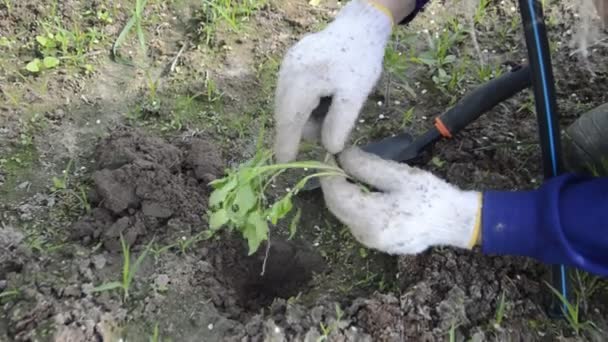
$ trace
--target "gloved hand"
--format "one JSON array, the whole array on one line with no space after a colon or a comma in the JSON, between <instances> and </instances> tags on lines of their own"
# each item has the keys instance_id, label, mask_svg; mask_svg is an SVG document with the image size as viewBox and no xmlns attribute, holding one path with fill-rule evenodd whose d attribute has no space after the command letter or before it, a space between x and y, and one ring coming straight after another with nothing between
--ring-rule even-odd
<instances>
[{"instance_id":1,"label":"gloved hand","mask_svg":"<svg viewBox=\"0 0 608 342\"><path fill-rule=\"evenodd\" d=\"M438 178L429 172L392 161L388 161L354 147L350 147L339 155L340 165L348 175L381 191L379 192L365 192L357 185L349 182L343 177L324 177L320 179L326 203L330 211L343 223L348 226L356 239L365 246L391 254L417 254L434 245L446 245L464 248L472 248L476 243L479 236L480 222L481 196L479 192L461 190Z\"/></svg>"},{"instance_id":2,"label":"gloved hand","mask_svg":"<svg viewBox=\"0 0 608 342\"><path fill-rule=\"evenodd\" d=\"M391 15L379 5L363 0L352 0L340 11L333 22L320 32L308 35L301 40L288 51L281 65L276 92L275 115L276 126L275 151L278 162L287 162L296 158L301 138L316 139L321 136L323 146L334 155L342 150L363 105L381 75L385 48L391 33L393 24ZM333 96L331 108L322 123L311 119L311 112L318 106L321 97Z\"/></svg>"}]
</instances>

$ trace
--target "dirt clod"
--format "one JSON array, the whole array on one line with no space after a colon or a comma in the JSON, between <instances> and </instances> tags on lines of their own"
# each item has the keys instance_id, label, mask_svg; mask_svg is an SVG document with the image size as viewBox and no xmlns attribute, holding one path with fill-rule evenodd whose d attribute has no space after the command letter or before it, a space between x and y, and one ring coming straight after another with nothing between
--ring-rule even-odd
<instances>
[{"instance_id":1,"label":"dirt clod","mask_svg":"<svg viewBox=\"0 0 608 342\"><path fill-rule=\"evenodd\" d=\"M98 170L93 173L94 192L90 201L98 203L98 207L90 214L84 217L72 226L72 230L77 231L73 235L91 242L100 238L107 250L120 251L119 239L122 234L131 246L141 237L151 234L161 234L169 219L177 219L185 227L202 226L208 188L205 183L199 183L189 171L189 167L194 167L194 173L200 175L199 179L212 180L221 170L221 155L212 144L201 139L193 139L191 143L181 146L183 150L159 138L147 136L135 129L121 128L99 143L95 151ZM211 158L211 162L205 163L207 157Z\"/></svg>"}]
</instances>

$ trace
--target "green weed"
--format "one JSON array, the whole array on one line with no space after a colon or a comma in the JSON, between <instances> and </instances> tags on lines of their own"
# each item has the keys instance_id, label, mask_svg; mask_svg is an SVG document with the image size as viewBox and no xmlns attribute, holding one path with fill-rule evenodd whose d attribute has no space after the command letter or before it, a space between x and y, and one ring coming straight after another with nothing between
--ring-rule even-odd
<instances>
[{"instance_id":1,"label":"green weed","mask_svg":"<svg viewBox=\"0 0 608 342\"><path fill-rule=\"evenodd\" d=\"M152 342L159 342L161 341L160 336L158 323L156 323L154 327L152 337L151 335L149 341Z\"/></svg>"},{"instance_id":2,"label":"green weed","mask_svg":"<svg viewBox=\"0 0 608 342\"><path fill-rule=\"evenodd\" d=\"M603 284L603 280L599 277L579 270L575 270L574 285L574 290L576 295L580 300L583 313L587 313L589 309L589 303L591 299L596 293L602 289Z\"/></svg>"},{"instance_id":3,"label":"green weed","mask_svg":"<svg viewBox=\"0 0 608 342\"><path fill-rule=\"evenodd\" d=\"M199 32L207 45L211 44L214 38L215 33L219 24L226 24L231 31L240 32L242 22L248 19L253 12L263 7L267 2L267 0L203 0L202 7L197 15L200 19L200 23Z\"/></svg>"},{"instance_id":4,"label":"green weed","mask_svg":"<svg viewBox=\"0 0 608 342\"><path fill-rule=\"evenodd\" d=\"M326 326L323 322L319 323L322 335L322 336L317 339L317 342L321 342L328 341L329 336L333 331L337 329L344 314L339 305L337 303L335 306L336 315L336 319L330 324Z\"/></svg>"},{"instance_id":5,"label":"green weed","mask_svg":"<svg viewBox=\"0 0 608 342\"><path fill-rule=\"evenodd\" d=\"M83 184L71 184L73 183L70 178L72 172L73 160L70 160L65 170L62 171L63 175L62 177L53 176L52 179L51 191L62 195L68 200L65 204L74 203L69 200L72 198L76 200L76 204L81 211L87 213L91 210L91 206L88 200L87 189ZM74 209L72 206L70 209Z\"/></svg>"},{"instance_id":6,"label":"green weed","mask_svg":"<svg viewBox=\"0 0 608 342\"><path fill-rule=\"evenodd\" d=\"M27 63L26 70L32 73L39 73L45 70L54 69L65 63L79 67L89 73L92 69L92 65L88 63L89 54L95 46L105 39L104 35L94 27L89 28L84 31L75 23L71 29L67 29L63 27L60 19L55 17L51 20L46 22L40 22L43 32L35 37L35 47L39 56Z\"/></svg>"},{"instance_id":7,"label":"green weed","mask_svg":"<svg viewBox=\"0 0 608 342\"><path fill-rule=\"evenodd\" d=\"M136 0L135 7L130 18L114 43L112 47L112 53L115 58L119 58L118 50L124 42L132 29L135 27L136 32L140 46L143 56L147 55L146 50L147 52L146 42L144 32L142 26L142 20L147 0Z\"/></svg>"},{"instance_id":8,"label":"green weed","mask_svg":"<svg viewBox=\"0 0 608 342\"><path fill-rule=\"evenodd\" d=\"M414 113L415 107L412 107L403 113L403 116L401 126L402 129L408 126L413 122L414 118Z\"/></svg>"},{"instance_id":9,"label":"green weed","mask_svg":"<svg viewBox=\"0 0 608 342\"><path fill-rule=\"evenodd\" d=\"M12 15L13 3L14 0L2 0L2 3L7 10L7 13L9 17Z\"/></svg>"},{"instance_id":10,"label":"green weed","mask_svg":"<svg viewBox=\"0 0 608 342\"><path fill-rule=\"evenodd\" d=\"M454 322L453 322L448 333L448 336L449 342L455 342L456 340L456 330L458 327L458 325Z\"/></svg>"},{"instance_id":11,"label":"green weed","mask_svg":"<svg viewBox=\"0 0 608 342\"><path fill-rule=\"evenodd\" d=\"M209 72L206 72L205 75L204 85L206 90L206 98L208 102L209 103L213 103L220 100L223 95L219 90L214 80L210 77Z\"/></svg>"},{"instance_id":12,"label":"green weed","mask_svg":"<svg viewBox=\"0 0 608 342\"><path fill-rule=\"evenodd\" d=\"M477 65L475 68L475 77L476 81L480 83L484 83L489 81L494 78L498 77L503 74L503 69L499 66L493 66L485 64L481 65Z\"/></svg>"},{"instance_id":13,"label":"green weed","mask_svg":"<svg viewBox=\"0 0 608 342\"><path fill-rule=\"evenodd\" d=\"M568 299L564 297L561 293L549 284L550 283L545 282L554 294L554 295L558 297L560 301L563 305L560 306L561 310L569 325L576 335L579 336L582 331L591 329L596 328L594 323L590 321L582 321L580 313L580 298L577 296L575 304L570 303Z\"/></svg>"},{"instance_id":14,"label":"green weed","mask_svg":"<svg viewBox=\"0 0 608 342\"><path fill-rule=\"evenodd\" d=\"M410 60L415 63L424 65L428 68L434 83L441 89L445 89L449 93L458 88L464 77L464 67L457 68L457 56L451 53L454 48L465 39L465 31L461 24L457 22L449 22L448 27L434 36L428 33L428 39L429 49L417 56L410 57Z\"/></svg>"},{"instance_id":15,"label":"green weed","mask_svg":"<svg viewBox=\"0 0 608 342\"><path fill-rule=\"evenodd\" d=\"M189 238L184 237L180 238L174 243L164 246L160 248L152 249L152 251L157 258L161 254L173 248L178 248L180 252L184 255L187 253L190 248L199 242L209 239L212 235L207 231L202 231Z\"/></svg>"},{"instance_id":16,"label":"green weed","mask_svg":"<svg viewBox=\"0 0 608 342\"><path fill-rule=\"evenodd\" d=\"M17 289L13 290L5 290L1 292L0 293L0 303L2 303L6 301L11 300L19 296L22 293Z\"/></svg>"},{"instance_id":17,"label":"green weed","mask_svg":"<svg viewBox=\"0 0 608 342\"><path fill-rule=\"evenodd\" d=\"M503 291L501 295L500 301L497 308L493 325L495 329L499 329L501 326L505 313L506 306L505 303L505 292Z\"/></svg>"},{"instance_id":18,"label":"green weed","mask_svg":"<svg viewBox=\"0 0 608 342\"><path fill-rule=\"evenodd\" d=\"M120 238L123 255L123 260L122 277L121 281L115 281L103 284L94 288L91 292L100 292L121 289L123 296L123 303L129 298L129 291L135 275L139 268L139 267L146 257L150 249L150 247L153 241L149 244L139 256L133 265L131 265L131 258L130 251L121 234Z\"/></svg>"},{"instance_id":19,"label":"green weed","mask_svg":"<svg viewBox=\"0 0 608 342\"><path fill-rule=\"evenodd\" d=\"M479 0L479 2L477 6L476 7L473 19L474 19L474 22L476 25L481 23L485 18L487 13L487 8L490 2L490 0Z\"/></svg>"}]
</instances>

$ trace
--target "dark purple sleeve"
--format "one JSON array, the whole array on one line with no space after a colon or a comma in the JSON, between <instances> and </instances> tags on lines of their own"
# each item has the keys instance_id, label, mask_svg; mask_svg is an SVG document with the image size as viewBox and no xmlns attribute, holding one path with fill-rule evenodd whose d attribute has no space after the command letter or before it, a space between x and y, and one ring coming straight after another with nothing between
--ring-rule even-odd
<instances>
[{"instance_id":1,"label":"dark purple sleeve","mask_svg":"<svg viewBox=\"0 0 608 342\"><path fill-rule=\"evenodd\" d=\"M572 266L602 276L608 276L608 177L594 178L566 174L549 180L537 190L508 192L504 191L489 191L484 193L482 216L482 251L487 254L515 255L531 257L548 264L562 264Z\"/></svg>"},{"instance_id":2,"label":"dark purple sleeve","mask_svg":"<svg viewBox=\"0 0 608 342\"><path fill-rule=\"evenodd\" d=\"M431 1L429 0L416 0L416 6L413 12L412 12L398 24L402 25L407 24L411 21L418 15L420 11L422 11L425 6Z\"/></svg>"}]
</instances>

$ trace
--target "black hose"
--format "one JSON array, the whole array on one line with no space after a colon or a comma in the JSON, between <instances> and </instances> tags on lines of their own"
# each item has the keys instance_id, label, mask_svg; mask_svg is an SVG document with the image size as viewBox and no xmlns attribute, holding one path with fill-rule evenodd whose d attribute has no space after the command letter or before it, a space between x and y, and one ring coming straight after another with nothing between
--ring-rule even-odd
<instances>
[{"instance_id":1,"label":"black hose","mask_svg":"<svg viewBox=\"0 0 608 342\"><path fill-rule=\"evenodd\" d=\"M548 179L560 175L563 171L560 137L554 80L551 64L550 51L544 21L542 6L539 0L519 0L519 4L524 30L531 71L538 125L539 135L542 152L542 158L544 178ZM551 270L551 278L552 286L563 295L564 299L569 299L570 288L568 283L567 270L564 265L552 265ZM549 311L553 315L562 315L554 295Z\"/></svg>"}]
</instances>

